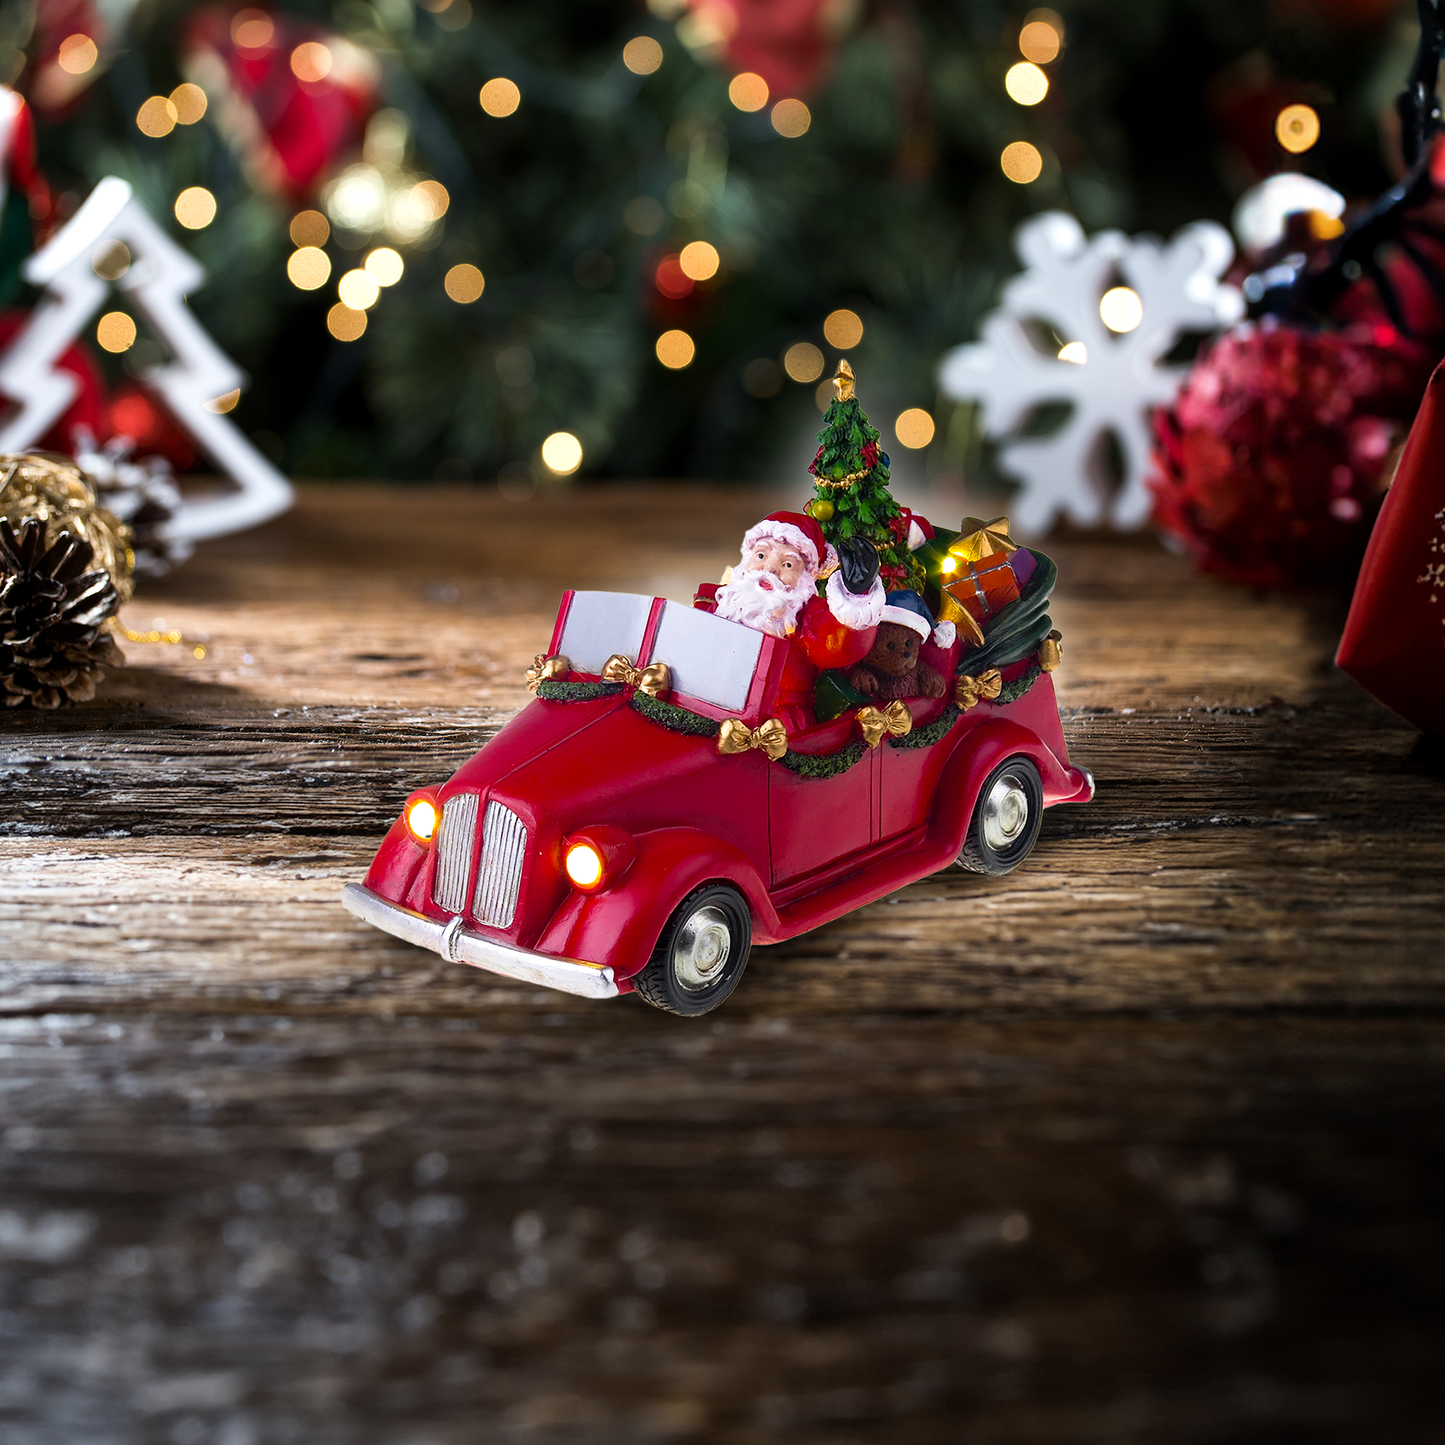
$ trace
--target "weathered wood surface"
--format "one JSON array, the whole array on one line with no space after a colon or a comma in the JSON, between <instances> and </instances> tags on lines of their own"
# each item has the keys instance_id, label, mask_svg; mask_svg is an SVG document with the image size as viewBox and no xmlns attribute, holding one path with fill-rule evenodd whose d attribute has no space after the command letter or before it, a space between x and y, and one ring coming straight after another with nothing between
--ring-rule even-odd
<instances>
[{"instance_id":1,"label":"weathered wood surface","mask_svg":"<svg viewBox=\"0 0 1445 1445\"><path fill-rule=\"evenodd\" d=\"M128 623L205 633L209 654L141 646L87 708L0 719L0 1438L21 1445L140 1442L729 1442L1440 1440L1445 1245L1445 758L1329 670L1330 609L1230 591L1146 544L1059 543L1060 692L1071 749L1100 782L1093 805L1052 811L1030 864L1002 881L945 872L792 944L759 951L726 1008L699 1023L512 986L387 939L338 908L407 790L459 764L525 696L519 681L566 584L689 593L733 556L736 536L776 499L678 488L581 493L514 506L487 494L308 489L291 518L216 545L126 609Z\"/></svg>"}]
</instances>

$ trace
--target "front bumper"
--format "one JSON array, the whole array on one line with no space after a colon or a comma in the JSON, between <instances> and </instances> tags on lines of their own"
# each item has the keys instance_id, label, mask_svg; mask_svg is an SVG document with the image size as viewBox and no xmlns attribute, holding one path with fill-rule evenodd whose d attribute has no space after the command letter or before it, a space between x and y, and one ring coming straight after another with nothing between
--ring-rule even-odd
<instances>
[{"instance_id":1,"label":"front bumper","mask_svg":"<svg viewBox=\"0 0 1445 1445\"><path fill-rule=\"evenodd\" d=\"M353 883L344 887L342 904L355 916L401 939L433 951L449 961L466 963L510 978L590 998L616 997L619 992L611 967L544 954L488 938L464 927L460 915L445 925L388 901L364 886Z\"/></svg>"}]
</instances>

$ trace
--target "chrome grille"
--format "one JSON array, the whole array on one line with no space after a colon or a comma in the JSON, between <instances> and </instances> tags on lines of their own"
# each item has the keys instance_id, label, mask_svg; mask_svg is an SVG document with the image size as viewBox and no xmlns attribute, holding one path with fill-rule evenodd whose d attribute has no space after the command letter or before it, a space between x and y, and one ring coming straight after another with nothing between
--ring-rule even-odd
<instances>
[{"instance_id":1,"label":"chrome grille","mask_svg":"<svg viewBox=\"0 0 1445 1445\"><path fill-rule=\"evenodd\" d=\"M492 800L487 806L484 819L482 857L478 875L473 911L478 923L506 929L514 918L525 858L527 842L526 829L518 816L502 804Z\"/></svg>"},{"instance_id":2,"label":"chrome grille","mask_svg":"<svg viewBox=\"0 0 1445 1445\"><path fill-rule=\"evenodd\" d=\"M464 909L480 795L473 793L459 793L449 798L444 805L437 848L437 858L433 889L433 900L442 908L453 913L460 913Z\"/></svg>"}]
</instances>

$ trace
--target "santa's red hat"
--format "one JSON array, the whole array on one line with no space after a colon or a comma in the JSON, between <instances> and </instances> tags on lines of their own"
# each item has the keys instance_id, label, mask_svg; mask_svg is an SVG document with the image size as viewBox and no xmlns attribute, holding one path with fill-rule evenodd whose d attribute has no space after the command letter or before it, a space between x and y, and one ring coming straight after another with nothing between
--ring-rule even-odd
<instances>
[{"instance_id":1,"label":"santa's red hat","mask_svg":"<svg viewBox=\"0 0 1445 1445\"><path fill-rule=\"evenodd\" d=\"M745 532L740 555L746 558L760 540L769 539L785 543L799 552L811 572L818 573L827 564L837 565L837 553L825 540L821 526L814 518L798 512L780 511L772 514Z\"/></svg>"}]
</instances>

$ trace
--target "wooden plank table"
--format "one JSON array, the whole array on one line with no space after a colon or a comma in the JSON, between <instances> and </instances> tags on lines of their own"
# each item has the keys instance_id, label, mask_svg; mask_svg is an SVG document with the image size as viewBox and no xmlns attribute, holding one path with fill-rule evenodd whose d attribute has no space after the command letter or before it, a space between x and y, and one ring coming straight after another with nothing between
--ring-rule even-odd
<instances>
[{"instance_id":1,"label":"wooden plank table","mask_svg":"<svg viewBox=\"0 0 1445 1445\"><path fill-rule=\"evenodd\" d=\"M214 544L126 608L127 623L204 633L209 651L139 646L91 706L0 720L0 1083L0 1435L8 1445L541 1442L1193 1442L1442 1439L1445 758L1329 669L1340 618L1328 605L1257 597L1207 580L1151 543L1059 542L1060 697L1073 756L1099 779L1094 804L1051 811L1031 862L1002 881L944 872L791 944L758 951L731 1002L701 1022L541 992L443 962L354 922L338 905L411 787L447 776L526 698L520 679L567 584L687 595L733 557L742 529L782 499L764 493L664 487L564 491L517 505L488 492L305 488L293 514L260 531Z\"/></svg>"}]
</instances>

